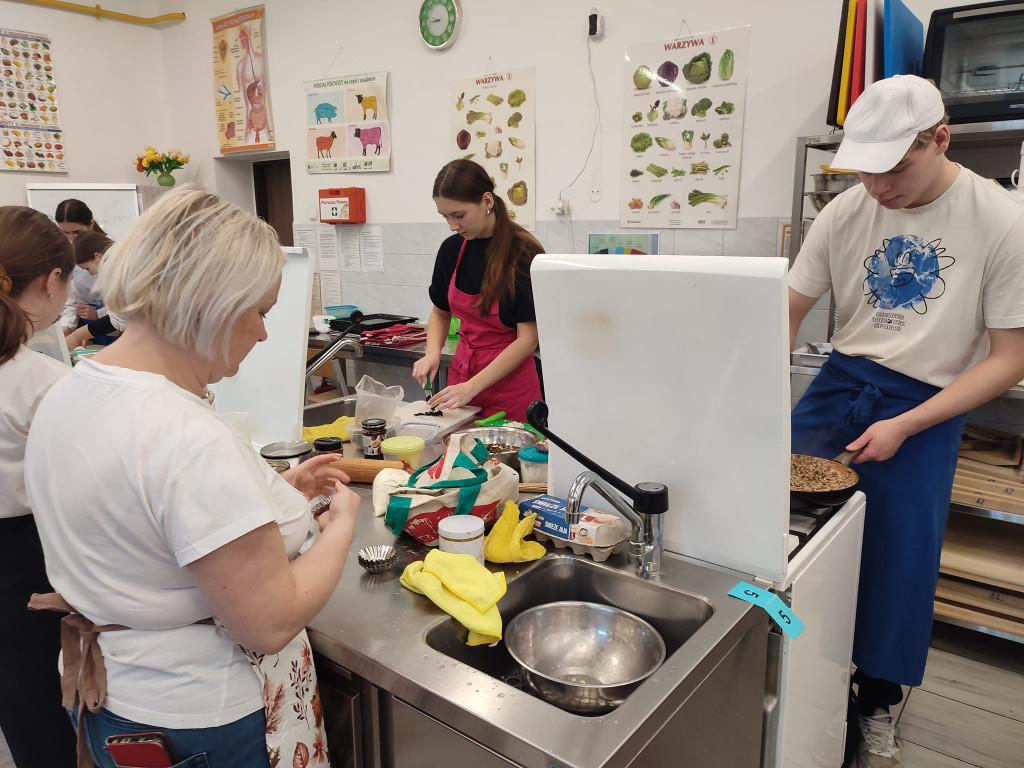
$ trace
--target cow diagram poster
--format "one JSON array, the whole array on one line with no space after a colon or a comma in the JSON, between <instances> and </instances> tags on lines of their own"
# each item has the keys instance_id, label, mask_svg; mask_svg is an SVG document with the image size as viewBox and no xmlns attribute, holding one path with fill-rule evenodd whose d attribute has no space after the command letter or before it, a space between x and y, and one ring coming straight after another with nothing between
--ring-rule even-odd
<instances>
[{"instance_id":1,"label":"cow diagram poster","mask_svg":"<svg viewBox=\"0 0 1024 768\"><path fill-rule=\"evenodd\" d=\"M625 92L622 141L622 177L620 185L620 226L625 227L662 228L736 228L741 148L747 75L749 71L749 26L649 44L628 46L625 58Z\"/></svg>"},{"instance_id":2,"label":"cow diagram poster","mask_svg":"<svg viewBox=\"0 0 1024 768\"><path fill-rule=\"evenodd\" d=\"M452 159L468 158L482 165L494 180L496 193L503 199L513 220L528 230L534 230L536 225L535 179L536 171L536 142L535 135L536 91L534 66L483 75L452 81L449 86L450 138L450 155Z\"/></svg>"},{"instance_id":3,"label":"cow diagram poster","mask_svg":"<svg viewBox=\"0 0 1024 768\"><path fill-rule=\"evenodd\" d=\"M273 149L275 145L262 47L264 6L256 6L212 20L213 32L213 70L219 147L222 154L246 150Z\"/></svg>"},{"instance_id":4,"label":"cow diagram poster","mask_svg":"<svg viewBox=\"0 0 1024 768\"><path fill-rule=\"evenodd\" d=\"M0 131L3 159L0 170L28 172L64 172L68 170L52 55L50 38L45 35L0 28Z\"/></svg>"},{"instance_id":5,"label":"cow diagram poster","mask_svg":"<svg viewBox=\"0 0 1024 768\"><path fill-rule=\"evenodd\" d=\"M390 167L391 141L387 101L387 71L326 78L307 82L305 86L306 152L308 174L348 172L388 171Z\"/></svg>"}]
</instances>

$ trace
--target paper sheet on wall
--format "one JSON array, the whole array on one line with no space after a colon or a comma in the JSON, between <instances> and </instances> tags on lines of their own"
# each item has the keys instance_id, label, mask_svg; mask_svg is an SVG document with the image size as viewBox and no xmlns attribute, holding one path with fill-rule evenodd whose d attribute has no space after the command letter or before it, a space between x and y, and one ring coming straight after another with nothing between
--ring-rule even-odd
<instances>
[{"instance_id":1,"label":"paper sheet on wall","mask_svg":"<svg viewBox=\"0 0 1024 768\"><path fill-rule=\"evenodd\" d=\"M360 250L360 235L358 226L348 225L339 227L339 255L341 271L351 272L356 271L362 271L362 266Z\"/></svg>"},{"instance_id":2,"label":"paper sheet on wall","mask_svg":"<svg viewBox=\"0 0 1024 768\"><path fill-rule=\"evenodd\" d=\"M293 223L293 242L295 247L301 247L306 249L309 254L313 268L314 273L319 272L319 261L316 231L316 224L313 222L305 223Z\"/></svg>"},{"instance_id":3,"label":"paper sheet on wall","mask_svg":"<svg viewBox=\"0 0 1024 768\"><path fill-rule=\"evenodd\" d=\"M364 225L359 234L359 240L362 268L366 272L384 272L382 229L379 225Z\"/></svg>"},{"instance_id":4,"label":"paper sheet on wall","mask_svg":"<svg viewBox=\"0 0 1024 768\"><path fill-rule=\"evenodd\" d=\"M308 174L348 172L388 171L390 167L391 141L387 97L388 72L376 72L326 78L305 82L304 123L306 127L306 168Z\"/></svg>"},{"instance_id":5,"label":"paper sheet on wall","mask_svg":"<svg viewBox=\"0 0 1024 768\"><path fill-rule=\"evenodd\" d=\"M0 170L27 172L67 172L68 168L53 60L52 42L47 35L0 28L0 52L3 58L3 65L0 69L0 92L6 99L0 103L0 141L3 153Z\"/></svg>"},{"instance_id":6,"label":"paper sheet on wall","mask_svg":"<svg viewBox=\"0 0 1024 768\"><path fill-rule=\"evenodd\" d=\"M624 71L625 98L622 119L622 177L620 185L620 226L627 228L735 228L746 88L749 68L749 27L739 27L679 39L627 46Z\"/></svg>"},{"instance_id":7,"label":"paper sheet on wall","mask_svg":"<svg viewBox=\"0 0 1024 768\"><path fill-rule=\"evenodd\" d=\"M319 272L320 284L320 293L322 305L325 308L331 306L342 306L341 275L337 272Z\"/></svg>"},{"instance_id":8,"label":"paper sheet on wall","mask_svg":"<svg viewBox=\"0 0 1024 768\"><path fill-rule=\"evenodd\" d=\"M264 36L264 6L260 5L234 12L211 20L213 28L213 71L219 148L222 154L245 150L273 149L275 145L262 48Z\"/></svg>"},{"instance_id":9,"label":"paper sheet on wall","mask_svg":"<svg viewBox=\"0 0 1024 768\"><path fill-rule=\"evenodd\" d=\"M535 180L536 174L536 138L535 133L536 79L534 66L504 72L487 74L451 81L449 85L450 149L452 159L469 158L483 166L495 181L495 191L504 201L516 223L532 231L536 226Z\"/></svg>"},{"instance_id":10,"label":"paper sheet on wall","mask_svg":"<svg viewBox=\"0 0 1024 768\"><path fill-rule=\"evenodd\" d=\"M319 272L335 272L339 271L338 248L338 236L336 226L330 224L316 223L317 248L319 259Z\"/></svg>"}]
</instances>

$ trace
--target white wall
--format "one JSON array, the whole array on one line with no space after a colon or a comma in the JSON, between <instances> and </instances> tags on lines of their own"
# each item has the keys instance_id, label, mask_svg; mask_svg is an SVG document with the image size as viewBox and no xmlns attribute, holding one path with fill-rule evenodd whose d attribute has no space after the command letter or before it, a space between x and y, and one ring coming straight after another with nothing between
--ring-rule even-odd
<instances>
[{"instance_id":1,"label":"white wall","mask_svg":"<svg viewBox=\"0 0 1024 768\"><path fill-rule=\"evenodd\" d=\"M266 0L266 57L278 149L291 150L296 218L305 219L320 187L352 182L367 187L370 220L383 223L436 221L429 191L435 173L445 161L448 80L484 72L492 58L496 69L536 65L538 84L538 219L553 219L548 207L582 167L592 129L593 98L587 69L585 25L593 0L517 0L516 4L463 0L464 23L459 40L447 52L428 51L418 38L415 23L419 0L383 0L375 4L345 0ZM152 184L130 166L137 148L178 146L192 154L193 164L178 176L214 188L233 186L231 178L248 174L247 161L216 159L209 19L239 7L228 0L153 0L131 4L137 14L185 11L187 21L143 27L0 0L0 16L6 24L53 35L71 170L68 181L135 181ZM606 18L606 36L591 45L601 103L604 135L590 167L568 196L580 219L616 219L624 48L629 44L675 37L683 14L692 33L750 24L754 67L748 89L739 210L740 217L787 216L790 206L795 136L823 131L840 0L789 0L783 4L744 0L689 8L667 0L608 0L598 8ZM309 176L304 172L303 80L358 71L389 70L394 153L391 173ZM25 181L58 181L62 176L0 173L0 203L23 202ZM587 191L595 181L605 192L600 203L591 203Z\"/></svg>"}]
</instances>

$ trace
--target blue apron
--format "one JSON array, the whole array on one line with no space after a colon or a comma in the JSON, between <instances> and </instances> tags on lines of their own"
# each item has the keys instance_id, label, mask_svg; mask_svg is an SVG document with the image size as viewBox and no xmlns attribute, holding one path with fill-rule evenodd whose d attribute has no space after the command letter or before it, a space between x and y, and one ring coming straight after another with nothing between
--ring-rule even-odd
<instances>
[{"instance_id":1,"label":"blue apron","mask_svg":"<svg viewBox=\"0 0 1024 768\"><path fill-rule=\"evenodd\" d=\"M861 562L853 661L866 675L910 686L921 685L930 641L935 590L959 444L966 416L960 415L909 437L890 460L855 465L867 502ZM840 453L874 422L891 418L912 409L941 390L866 359L833 352L792 413L792 452L830 458Z\"/></svg>"}]
</instances>

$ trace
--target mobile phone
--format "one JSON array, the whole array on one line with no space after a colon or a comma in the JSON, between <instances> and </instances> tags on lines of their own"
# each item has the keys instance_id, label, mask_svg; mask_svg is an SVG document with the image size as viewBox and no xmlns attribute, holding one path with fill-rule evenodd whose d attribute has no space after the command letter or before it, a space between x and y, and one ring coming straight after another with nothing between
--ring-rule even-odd
<instances>
[{"instance_id":1,"label":"mobile phone","mask_svg":"<svg viewBox=\"0 0 1024 768\"><path fill-rule=\"evenodd\" d=\"M105 746L117 766L130 766L134 768L172 768L178 761L166 735L160 732L143 732L143 733L112 735L105 740Z\"/></svg>"}]
</instances>

